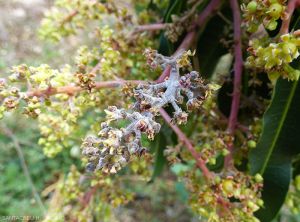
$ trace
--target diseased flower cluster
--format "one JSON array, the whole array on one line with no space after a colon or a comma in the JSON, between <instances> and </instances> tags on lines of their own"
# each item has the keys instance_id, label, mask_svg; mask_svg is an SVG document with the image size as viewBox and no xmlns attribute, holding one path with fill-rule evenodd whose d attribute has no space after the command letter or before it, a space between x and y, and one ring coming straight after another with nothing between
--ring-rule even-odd
<instances>
[{"instance_id":1,"label":"diseased flower cluster","mask_svg":"<svg viewBox=\"0 0 300 222\"><path fill-rule=\"evenodd\" d=\"M153 120L153 116L142 115L138 112L128 113L124 110L120 110L115 107L110 107L105 111L108 115L108 122L115 120L125 119L131 122L125 129L116 129L108 126L106 122L102 123L102 128L98 134L99 138L97 138L90 136L86 138L83 144L84 149L83 154L89 157L89 163L86 168L91 171L100 169L104 172L109 173L115 173L127 164L130 158L130 155L135 154L141 155L146 149L142 147L141 140L142 133L145 133L149 139L154 139L154 134L159 133L160 125Z\"/></svg>"},{"instance_id":2,"label":"diseased flower cluster","mask_svg":"<svg viewBox=\"0 0 300 222\"><path fill-rule=\"evenodd\" d=\"M119 20L113 21L110 28L106 24L95 30L95 35L97 39L97 47L90 48L86 46L80 48L75 58L77 68L74 72L68 64L59 70L53 69L47 65L41 65L37 67L33 67L25 65L21 65L13 67L9 79L0 79L0 93L1 97L0 112L0 118L8 111L13 111L20 108L25 115L37 119L42 137L38 143L44 148L44 153L48 156L53 157L67 147L73 146L76 139L78 143L81 138L70 138L75 129L84 129L79 120L88 110L93 109L97 112L113 102L117 105L124 105L123 101L114 102L119 96L117 90L110 92L110 97L106 98L107 91L104 89L100 91L94 90L97 81L111 80L115 78L128 78L128 73L134 78L138 69L144 72L145 76L151 77L151 72L141 66L146 62L143 57L138 55L143 53L143 47L151 44L146 37L137 38L135 42L128 43L123 33L116 32L115 27Z\"/></svg>"},{"instance_id":3,"label":"diseased flower cluster","mask_svg":"<svg viewBox=\"0 0 300 222\"><path fill-rule=\"evenodd\" d=\"M243 4L242 7L244 18L244 20L247 26L247 30L250 32L254 32L258 29L259 25L263 24L268 30L275 30L278 24L278 19L283 19L286 17L285 12L286 5L285 7L286 0L267 0L263 1L259 0L252 0L247 3L248 4Z\"/></svg>"},{"instance_id":4,"label":"diseased flower cluster","mask_svg":"<svg viewBox=\"0 0 300 222\"><path fill-rule=\"evenodd\" d=\"M160 83L154 84L139 85L134 91L134 95L136 101L131 112L115 107L110 107L105 111L107 115L107 122L102 123L101 128L102 128L97 137L88 136L83 143L83 154L89 158L88 168L91 170L100 169L105 172L115 173L123 167L130 159L130 155L141 155L146 149L142 147L141 140L143 134L147 135L148 139L153 140L155 135L160 131L160 124L155 121L155 117L160 109L170 104L174 110L173 121L179 124L186 123L188 114L180 108L179 104L183 104L185 94L187 99L186 106L189 111L200 107L202 103L207 97L212 89L209 85L205 85L203 81L199 76L197 72L193 71L181 77L179 72L180 67L189 66L188 55L191 55L191 52L183 52L173 57L168 57L160 55L156 51L148 49L145 53L147 57L148 63L153 68L160 66L164 68L170 67L170 76ZM124 128L118 129L108 126L111 122L118 120L125 120L130 123Z\"/></svg>"},{"instance_id":5,"label":"diseased flower cluster","mask_svg":"<svg viewBox=\"0 0 300 222\"><path fill-rule=\"evenodd\" d=\"M261 41L257 39L250 41L250 46L248 50L251 55L247 59L247 65L250 67L254 67L265 70L268 74L271 79L277 78L277 77L281 76L288 79L292 80L296 80L299 78L300 74L299 70L293 69L289 64L295 59L299 57L299 51L300 41L299 37L293 34L281 35L280 40L282 40L278 43L271 43L266 46L265 47L261 45Z\"/></svg>"}]
</instances>

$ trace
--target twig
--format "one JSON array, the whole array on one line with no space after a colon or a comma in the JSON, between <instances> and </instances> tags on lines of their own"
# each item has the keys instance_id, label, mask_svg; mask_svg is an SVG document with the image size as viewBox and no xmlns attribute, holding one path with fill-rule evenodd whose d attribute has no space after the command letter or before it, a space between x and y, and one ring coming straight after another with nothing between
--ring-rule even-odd
<instances>
[{"instance_id":1,"label":"twig","mask_svg":"<svg viewBox=\"0 0 300 222\"><path fill-rule=\"evenodd\" d=\"M165 78L166 78L170 75L171 67L168 65L163 72L156 81L157 83L161 83L164 82Z\"/></svg>"},{"instance_id":2,"label":"twig","mask_svg":"<svg viewBox=\"0 0 300 222\"><path fill-rule=\"evenodd\" d=\"M51 87L45 90L39 90L39 89L28 92L27 91L27 96L31 97L34 96L40 97L43 96L49 96L57 94L65 94L72 95L79 92L84 90L84 88L77 86L70 85L68 86L64 86L56 88L55 87ZM96 82L95 85L95 89L108 88L114 88L122 86L128 83L134 84L145 83L145 81L135 80L117 80L115 81L106 81Z\"/></svg>"},{"instance_id":3,"label":"twig","mask_svg":"<svg viewBox=\"0 0 300 222\"><path fill-rule=\"evenodd\" d=\"M229 134L233 136L237 123L237 121L239 108L241 92L241 83L243 64L242 52L241 37L241 18L239 6L237 0L230 0L230 4L232 9L234 22L234 41L235 45L234 52L235 56L234 69L234 86L232 98L231 110L228 123L228 127L227 129ZM225 167L231 166L233 164L232 161L233 144L228 144L228 149L230 153L226 156L225 161Z\"/></svg>"},{"instance_id":4,"label":"twig","mask_svg":"<svg viewBox=\"0 0 300 222\"><path fill-rule=\"evenodd\" d=\"M46 214L46 209L42 202L42 201L37 191L29 172L29 170L26 164L26 163L22 149L18 140L11 130L2 124L1 127L1 131L7 136L11 139L17 152L18 156L20 160L22 169L29 185L30 185L32 193L37 203L45 216Z\"/></svg>"},{"instance_id":5,"label":"twig","mask_svg":"<svg viewBox=\"0 0 300 222\"><path fill-rule=\"evenodd\" d=\"M287 8L285 13L286 13L285 17L287 18L283 19L282 25L280 31L280 33L281 35L286 34L289 32L289 29L291 18L296 7L298 7L300 4L300 0L289 0Z\"/></svg>"},{"instance_id":6,"label":"twig","mask_svg":"<svg viewBox=\"0 0 300 222\"><path fill-rule=\"evenodd\" d=\"M79 11L75 10L73 11L63 19L60 23L61 27L62 26L66 23L70 22L78 13L79 15Z\"/></svg>"},{"instance_id":7,"label":"twig","mask_svg":"<svg viewBox=\"0 0 300 222\"><path fill-rule=\"evenodd\" d=\"M195 22L193 30L188 33L187 34L182 42L174 54L175 55L176 55L184 50L188 49L191 45L195 38L197 33L197 27L201 26L206 22L209 17L211 17L221 4L221 0L212 0L207 6L201 14L200 14ZM202 171L204 176L207 178L211 178L212 176L211 172L209 171L204 162L196 151L193 146L189 140L181 130L175 125L171 124L171 119L169 115L162 109L160 109L160 113L165 120L168 124L174 131L177 135L180 140L184 143L195 159L197 164ZM162 74L162 75L155 81L159 83L164 81L164 79L170 75L170 70L171 70L169 66L168 65Z\"/></svg>"},{"instance_id":8,"label":"twig","mask_svg":"<svg viewBox=\"0 0 300 222\"><path fill-rule=\"evenodd\" d=\"M217 109L215 109L214 112L218 112L217 113L220 119L216 120L217 121L222 124L227 125L228 125L228 119L222 112ZM250 131L249 127L246 126L237 122L236 127L240 129L241 131L245 133L249 133Z\"/></svg>"},{"instance_id":9,"label":"twig","mask_svg":"<svg viewBox=\"0 0 300 222\"><path fill-rule=\"evenodd\" d=\"M193 146L190 141L186 136L180 129L177 125L171 123L171 118L164 109L160 109L159 111L161 115L166 122L172 129L176 134L177 135L179 140L184 143L187 148L195 159L198 167L200 168L203 174L206 179L210 179L212 178L212 174L208 169L204 161L201 157L197 152Z\"/></svg>"},{"instance_id":10,"label":"twig","mask_svg":"<svg viewBox=\"0 0 300 222\"><path fill-rule=\"evenodd\" d=\"M194 158L195 158L197 166L200 168L205 178L208 180L213 178L213 176L212 174L206 166L205 163L201 157L197 152L193 146L190 141L186 136L180 129L179 127L171 123L171 119L164 109L160 109L160 113L163 118L176 134L181 142L183 142ZM229 213L231 213L230 208L230 202L229 202L225 200L221 197L220 198L219 196L218 201Z\"/></svg>"},{"instance_id":11,"label":"twig","mask_svg":"<svg viewBox=\"0 0 300 222\"><path fill-rule=\"evenodd\" d=\"M183 51L189 49L192 44L194 40L196 35L196 31L194 30L188 33L187 34L184 39L181 43L180 45L175 52L173 56L175 56L182 52Z\"/></svg>"},{"instance_id":12,"label":"twig","mask_svg":"<svg viewBox=\"0 0 300 222\"><path fill-rule=\"evenodd\" d=\"M232 25L232 23L228 18L227 19L225 15L224 17L224 14L222 12L218 11L217 14L221 19L229 25Z\"/></svg>"},{"instance_id":13,"label":"twig","mask_svg":"<svg viewBox=\"0 0 300 222\"><path fill-rule=\"evenodd\" d=\"M99 187L99 185L96 185L91 188L90 189L90 190L85 193L84 194L81 200L81 206L82 204L81 210L82 210L87 207L87 206L91 200L93 196L97 191Z\"/></svg>"},{"instance_id":14,"label":"twig","mask_svg":"<svg viewBox=\"0 0 300 222\"><path fill-rule=\"evenodd\" d=\"M183 22L187 20L194 14L197 9L197 7L204 1L202 0L198 0L187 13L180 18L180 21Z\"/></svg>"},{"instance_id":15,"label":"twig","mask_svg":"<svg viewBox=\"0 0 300 222\"><path fill-rule=\"evenodd\" d=\"M186 136L180 129L179 127L171 123L171 118L164 109L160 109L159 111L161 115L166 122L172 129L176 134L181 142L185 145L195 159L196 161L197 166L200 168L204 176L207 180L209 180L213 178L213 175L206 166L205 162L203 160L199 154L197 152L193 146L190 141ZM227 211L231 214L232 214L230 208L231 208L230 201L227 201L221 197L218 197L218 201L224 208Z\"/></svg>"},{"instance_id":16,"label":"twig","mask_svg":"<svg viewBox=\"0 0 300 222\"><path fill-rule=\"evenodd\" d=\"M221 0L212 0L202 12L198 17L196 21L196 25L199 27L201 27L207 20L209 18L214 15L217 10L220 6L222 2Z\"/></svg>"},{"instance_id":17,"label":"twig","mask_svg":"<svg viewBox=\"0 0 300 222\"><path fill-rule=\"evenodd\" d=\"M168 24L166 23L155 23L157 24L152 24L140 25L135 28L134 33L148 31L153 31L162 30L166 28Z\"/></svg>"},{"instance_id":18,"label":"twig","mask_svg":"<svg viewBox=\"0 0 300 222\"><path fill-rule=\"evenodd\" d=\"M96 72L100 69L101 65L101 61L99 61L93 68L90 72L92 74L96 74Z\"/></svg>"},{"instance_id":19,"label":"twig","mask_svg":"<svg viewBox=\"0 0 300 222\"><path fill-rule=\"evenodd\" d=\"M84 90L85 89L79 86L69 85L68 86L64 86L56 88L54 87L50 87L44 90L41 90L37 89L27 92L27 96L31 97L35 96L39 97L46 96L46 97L57 94L63 94L74 95L74 94ZM145 83L144 81L136 80L128 80L118 79L114 81L104 81L96 82L95 85L95 89L108 88L114 88L122 86L128 83L135 84ZM101 62L98 62L89 73L94 74L99 70L101 66Z\"/></svg>"}]
</instances>

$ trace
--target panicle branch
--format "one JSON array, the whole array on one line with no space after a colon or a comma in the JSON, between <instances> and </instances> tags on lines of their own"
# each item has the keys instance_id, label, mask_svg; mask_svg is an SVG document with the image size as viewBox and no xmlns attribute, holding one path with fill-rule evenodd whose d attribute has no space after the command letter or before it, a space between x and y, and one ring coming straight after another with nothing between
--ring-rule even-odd
<instances>
[{"instance_id":1,"label":"panicle branch","mask_svg":"<svg viewBox=\"0 0 300 222\"><path fill-rule=\"evenodd\" d=\"M158 133L160 129L160 124L155 121L155 117L159 112L160 109L170 104L174 110L173 121L181 124L187 121L188 114L179 107L184 102L184 96L188 99L186 104L188 111L199 107L209 94L210 89L209 85L204 84L203 80L199 76L197 72L193 71L180 77L180 68L190 65L188 57L192 55L191 51L181 53L171 57L164 56L158 53L154 50L149 49L145 51L148 64L153 68L160 66L163 68L170 67L170 77L163 82L155 84L140 84L134 91L134 96L136 100L131 111L127 111L113 106L109 108L105 111L107 115L107 121L101 124L101 129L97 137L88 136L83 143L83 154L87 156L89 161L88 170L101 170L108 173L115 173L122 168L125 164L129 162L131 155L141 155L146 151L141 142L142 134L145 134L150 140L154 140L154 135ZM128 124L126 127L119 129L109 126L110 123L120 120L126 120Z\"/></svg>"},{"instance_id":2,"label":"panicle branch","mask_svg":"<svg viewBox=\"0 0 300 222\"><path fill-rule=\"evenodd\" d=\"M280 31L280 33L281 35L286 34L289 32L289 29L291 18L295 9L300 6L300 1L298 0L289 0L286 10L285 15L285 19L283 19L282 25Z\"/></svg>"},{"instance_id":3,"label":"panicle branch","mask_svg":"<svg viewBox=\"0 0 300 222\"><path fill-rule=\"evenodd\" d=\"M230 135L233 135L237 124L237 120L238 116L239 108L241 93L241 84L243 64L242 50L241 35L241 18L239 6L238 2L235 0L230 0L230 3L232 10L234 21L234 52L235 56L234 69L234 78L232 100L231 108L228 125L228 129L227 129ZM226 167L232 165L232 160L233 144L231 143L232 144L228 144L228 150L230 151L229 155L226 156L225 161L225 165Z\"/></svg>"}]
</instances>

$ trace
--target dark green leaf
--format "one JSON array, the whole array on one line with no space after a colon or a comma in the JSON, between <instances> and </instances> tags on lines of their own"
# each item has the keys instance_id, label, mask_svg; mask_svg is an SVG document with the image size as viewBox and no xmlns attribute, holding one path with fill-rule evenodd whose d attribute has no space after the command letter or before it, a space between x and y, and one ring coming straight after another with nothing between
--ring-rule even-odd
<instances>
[{"instance_id":1,"label":"dark green leaf","mask_svg":"<svg viewBox=\"0 0 300 222\"><path fill-rule=\"evenodd\" d=\"M272 99L271 105L270 106L264 115L263 122L263 130L262 135L256 149L250 153L250 170L252 174L261 173L264 178L264 182L263 199L265 203L265 208L260 210L257 214L261 221L270 221L275 217L284 201L288 190L291 177L291 162L293 157L300 152L300 127L300 117L299 113L300 109L300 82L298 81L293 82L281 79L279 79L276 84Z\"/></svg>"},{"instance_id":2,"label":"dark green leaf","mask_svg":"<svg viewBox=\"0 0 300 222\"><path fill-rule=\"evenodd\" d=\"M218 16L214 16L206 25L205 29L200 35L198 39L197 51L197 55L199 60L201 74L208 78L212 75L219 60L222 55L223 55L229 52L220 41L223 36L224 38L226 34L225 32L227 23L223 19ZM223 12L226 14L226 11Z\"/></svg>"},{"instance_id":3,"label":"dark green leaf","mask_svg":"<svg viewBox=\"0 0 300 222\"><path fill-rule=\"evenodd\" d=\"M155 157L154 168L152 176L150 182L152 182L155 178L161 174L167 162L167 161L164 155L164 149L166 148L167 144L171 145L173 144L172 137L173 132L165 125L163 125L162 128L161 133L155 137L155 139L151 145L151 149L154 154L155 152Z\"/></svg>"},{"instance_id":4,"label":"dark green leaf","mask_svg":"<svg viewBox=\"0 0 300 222\"><path fill-rule=\"evenodd\" d=\"M163 137L163 133L159 134L155 140L155 157L154 168L151 180L152 181L158 176L161 174L167 161L163 153L166 146L166 142L164 138Z\"/></svg>"}]
</instances>

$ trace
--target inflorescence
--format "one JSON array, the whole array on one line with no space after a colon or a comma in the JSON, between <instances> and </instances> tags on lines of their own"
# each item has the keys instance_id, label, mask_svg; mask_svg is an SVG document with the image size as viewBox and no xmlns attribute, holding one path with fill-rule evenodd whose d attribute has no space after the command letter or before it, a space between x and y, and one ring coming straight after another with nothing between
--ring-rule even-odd
<instances>
[{"instance_id":1,"label":"inflorescence","mask_svg":"<svg viewBox=\"0 0 300 222\"><path fill-rule=\"evenodd\" d=\"M245 22L247 26L247 30L252 33L257 31L260 25L262 24L269 30L275 30L278 24L278 21L280 18L283 19L286 17L285 11L286 5L285 7L286 0L268 0L262 1L256 0L252 0L247 3L242 5L242 9L244 13L244 22Z\"/></svg>"},{"instance_id":2,"label":"inflorescence","mask_svg":"<svg viewBox=\"0 0 300 222\"><path fill-rule=\"evenodd\" d=\"M280 37L280 43L271 43L266 46L262 45L261 41L257 39L250 41L250 46L248 50L251 54L247 59L246 65L267 71L269 76L271 79L275 77L277 78L281 75L284 78L291 80L299 80L300 72L289 65L292 61L298 58L299 54L298 49L300 45L299 37L294 34L285 34Z\"/></svg>"},{"instance_id":3,"label":"inflorescence","mask_svg":"<svg viewBox=\"0 0 300 222\"><path fill-rule=\"evenodd\" d=\"M164 56L151 49L147 49L145 53L148 63L153 69L159 66L164 69L170 66L170 76L166 78L164 82L153 84L140 84L134 91L134 96L136 101L132 108L132 112L112 106L105 110L107 117L107 121L101 124L101 129L97 137L93 136L88 136L84 141L82 145L83 149L83 155L88 156L88 162L87 169L91 171L98 170L108 173L115 173L128 163L131 155L141 155L147 150L141 144L142 134L146 135L148 139L153 140L155 135L159 132L161 127L159 123L154 120L158 114L160 109L170 104L174 108L173 123L182 124L187 122L188 113L182 110L180 107L184 100L184 94L187 99L186 106L188 111L199 108L204 100L208 97L212 88L201 79L196 71L192 71L182 76L180 74L180 68L191 66L188 57L193 54L189 51L180 53L172 57ZM119 129L110 126L110 123L119 120L124 120L128 122L127 126Z\"/></svg>"}]
</instances>

